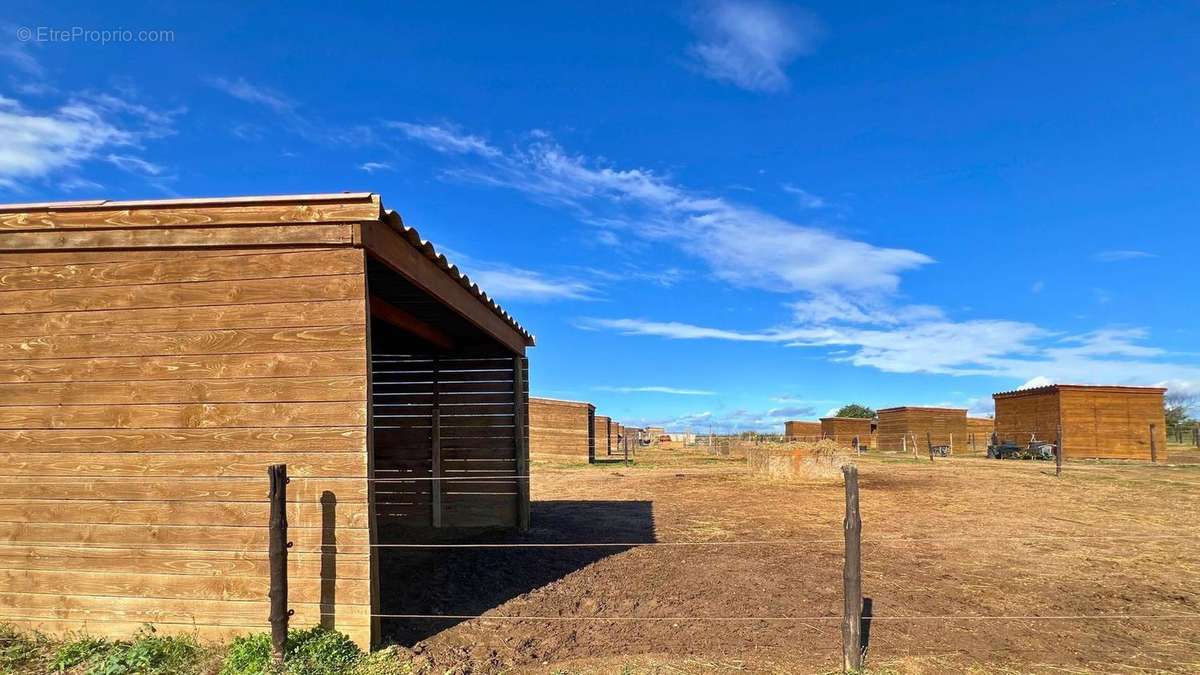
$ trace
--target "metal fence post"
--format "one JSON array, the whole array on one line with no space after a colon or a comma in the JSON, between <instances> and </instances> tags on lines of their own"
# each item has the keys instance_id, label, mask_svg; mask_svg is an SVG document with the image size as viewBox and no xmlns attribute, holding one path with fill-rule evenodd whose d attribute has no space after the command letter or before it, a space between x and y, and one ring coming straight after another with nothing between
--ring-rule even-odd
<instances>
[{"instance_id":1,"label":"metal fence post","mask_svg":"<svg viewBox=\"0 0 1200 675\"><path fill-rule=\"evenodd\" d=\"M861 519L859 509L858 474L856 465L842 466L845 482L845 513L844 522L845 552L843 576L844 612L842 628L844 672L858 672L862 665L862 610L861 547Z\"/></svg>"},{"instance_id":2,"label":"metal fence post","mask_svg":"<svg viewBox=\"0 0 1200 675\"><path fill-rule=\"evenodd\" d=\"M286 648L289 613L288 607L287 548L291 545L287 540L286 497L287 473L285 464L275 464L268 467L269 483L269 498L270 508L268 553L270 584L269 589L271 636L273 659L277 666L283 666Z\"/></svg>"}]
</instances>

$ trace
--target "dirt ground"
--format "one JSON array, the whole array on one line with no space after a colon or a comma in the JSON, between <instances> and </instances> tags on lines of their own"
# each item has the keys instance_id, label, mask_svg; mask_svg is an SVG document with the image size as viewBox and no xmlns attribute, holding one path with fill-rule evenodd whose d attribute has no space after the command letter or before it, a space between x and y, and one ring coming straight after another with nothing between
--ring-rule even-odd
<instances>
[{"instance_id":1,"label":"dirt ground","mask_svg":"<svg viewBox=\"0 0 1200 675\"><path fill-rule=\"evenodd\" d=\"M744 461L680 450L640 451L635 465L533 466L533 530L488 541L515 543L613 543L617 546L402 550L385 561L385 613L538 616L534 619L386 620L385 634L416 652L439 672L587 673L834 672L840 669L840 626L841 598L843 488L839 481L783 483L748 476ZM935 461L868 455L858 460L862 495L864 593L871 601L867 659L872 672L1130 673L1200 672L1200 464L1068 463L1060 480L1049 463L952 458ZM1200 461L1200 452L1179 449L1174 461ZM1027 617L1090 617L1098 614L1136 617L1033 619ZM662 545L673 542L713 542L708 545Z\"/></svg>"}]
</instances>

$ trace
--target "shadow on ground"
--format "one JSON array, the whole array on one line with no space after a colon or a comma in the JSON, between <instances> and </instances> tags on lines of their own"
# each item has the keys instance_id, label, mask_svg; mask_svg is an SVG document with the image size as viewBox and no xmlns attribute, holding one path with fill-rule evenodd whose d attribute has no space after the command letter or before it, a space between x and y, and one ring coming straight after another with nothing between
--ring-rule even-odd
<instances>
[{"instance_id":1,"label":"shadow on ground","mask_svg":"<svg viewBox=\"0 0 1200 675\"><path fill-rule=\"evenodd\" d=\"M592 547L512 548L380 548L380 580L381 614L478 615L602 559L628 550L630 546L600 546ZM411 543L514 543L537 544L562 543L629 544L655 542L652 501L532 501L530 531L523 533L504 531L477 533L466 537L443 534L435 539L429 531L415 530L388 538ZM460 619L384 619L381 628L384 641L409 646L464 621Z\"/></svg>"}]
</instances>

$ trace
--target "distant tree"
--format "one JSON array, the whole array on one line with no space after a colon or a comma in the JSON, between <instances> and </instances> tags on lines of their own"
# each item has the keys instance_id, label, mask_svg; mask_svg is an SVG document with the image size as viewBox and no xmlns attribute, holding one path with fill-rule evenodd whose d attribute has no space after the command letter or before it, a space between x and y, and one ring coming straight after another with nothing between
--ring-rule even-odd
<instances>
[{"instance_id":1,"label":"distant tree","mask_svg":"<svg viewBox=\"0 0 1200 675\"><path fill-rule=\"evenodd\" d=\"M856 403L852 403L842 407L837 411L836 416L841 417L859 418L868 419L874 418L876 414L874 410L868 407Z\"/></svg>"},{"instance_id":2,"label":"distant tree","mask_svg":"<svg viewBox=\"0 0 1200 675\"><path fill-rule=\"evenodd\" d=\"M1166 395L1164 399L1164 411L1166 424L1170 428L1188 425L1196 421L1191 418L1191 413L1200 401L1200 395L1192 393L1172 392Z\"/></svg>"}]
</instances>

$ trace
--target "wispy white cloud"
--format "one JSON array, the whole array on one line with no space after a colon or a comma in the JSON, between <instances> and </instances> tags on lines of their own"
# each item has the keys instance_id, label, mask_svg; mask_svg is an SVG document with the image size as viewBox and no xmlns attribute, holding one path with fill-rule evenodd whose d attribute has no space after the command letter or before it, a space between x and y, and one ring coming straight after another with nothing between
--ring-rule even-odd
<instances>
[{"instance_id":1,"label":"wispy white cloud","mask_svg":"<svg viewBox=\"0 0 1200 675\"><path fill-rule=\"evenodd\" d=\"M648 385L646 386L602 386L596 387L597 390L621 393L656 393L686 396L714 396L717 392L706 390L681 388L675 387L656 385Z\"/></svg>"},{"instance_id":2,"label":"wispy white cloud","mask_svg":"<svg viewBox=\"0 0 1200 675\"><path fill-rule=\"evenodd\" d=\"M375 129L369 125L345 125L332 123L315 118L305 110L301 104L286 94L271 87L249 81L240 76L235 78L217 77L207 77L203 81L213 88L245 103L268 110L282 121L282 128L309 141L329 145L356 147L370 145L376 142ZM263 126L240 122L230 126L230 132L242 140L257 140L266 136L266 130Z\"/></svg>"},{"instance_id":3,"label":"wispy white cloud","mask_svg":"<svg viewBox=\"0 0 1200 675\"><path fill-rule=\"evenodd\" d=\"M296 107L295 102L282 93L267 87L249 82L242 77L231 79L220 77L212 77L204 80L211 86L233 97L248 103L264 106L278 113L292 112Z\"/></svg>"},{"instance_id":4,"label":"wispy white cloud","mask_svg":"<svg viewBox=\"0 0 1200 675\"><path fill-rule=\"evenodd\" d=\"M45 70L32 52L29 44L13 40L19 27L4 23L0 23L0 30L3 34L0 38L0 61L6 62L15 70L27 76L42 79L45 75Z\"/></svg>"},{"instance_id":5,"label":"wispy white cloud","mask_svg":"<svg viewBox=\"0 0 1200 675\"><path fill-rule=\"evenodd\" d=\"M165 169L159 165L143 159L133 156L109 153L105 158L106 161L123 170L130 173L153 177L161 177L165 173Z\"/></svg>"},{"instance_id":6,"label":"wispy white cloud","mask_svg":"<svg viewBox=\"0 0 1200 675\"><path fill-rule=\"evenodd\" d=\"M1096 261L1109 263L1110 262L1116 262L1157 257L1155 254L1138 250L1108 250L1095 253L1093 257Z\"/></svg>"},{"instance_id":7,"label":"wispy white cloud","mask_svg":"<svg viewBox=\"0 0 1200 675\"><path fill-rule=\"evenodd\" d=\"M506 300L539 301L566 300L585 300L593 297L594 288L584 282L568 278L554 277L539 272L508 266L476 266L470 272L468 276L490 295L496 298Z\"/></svg>"},{"instance_id":8,"label":"wispy white cloud","mask_svg":"<svg viewBox=\"0 0 1200 675\"><path fill-rule=\"evenodd\" d=\"M142 170L143 175L161 175L161 167L135 155L145 141L172 133L172 118L181 111L159 112L103 94L86 93L55 109L39 111L30 110L16 100L0 97L0 187L22 191L26 182L43 180L59 174L67 174L66 180L85 181L76 172L84 164L99 159L126 169L142 166L159 168L158 174Z\"/></svg>"},{"instance_id":9,"label":"wispy white cloud","mask_svg":"<svg viewBox=\"0 0 1200 675\"><path fill-rule=\"evenodd\" d=\"M501 152L481 137L465 133L449 125L416 124L402 121L385 122L384 127L398 130L405 134L408 138L422 142L436 150L451 153L480 155L486 157L498 157Z\"/></svg>"},{"instance_id":10,"label":"wispy white cloud","mask_svg":"<svg viewBox=\"0 0 1200 675\"><path fill-rule=\"evenodd\" d=\"M358 168L363 171L369 173L373 173L381 171L393 171L394 167L390 163L370 161L360 164Z\"/></svg>"},{"instance_id":11,"label":"wispy white cloud","mask_svg":"<svg viewBox=\"0 0 1200 675\"><path fill-rule=\"evenodd\" d=\"M781 186L784 191L795 196L800 205L806 208L813 209L818 209L823 208L828 205L825 199L808 191L790 184L785 183Z\"/></svg>"},{"instance_id":12,"label":"wispy white cloud","mask_svg":"<svg viewBox=\"0 0 1200 675\"><path fill-rule=\"evenodd\" d=\"M412 125L402 129L407 137L446 154L468 159L444 171L446 177L516 190L541 203L570 210L583 220L605 231L618 231L644 242L669 244L705 263L716 278L737 286L781 292L837 293L857 297L894 293L902 272L933 263L930 257L912 250L880 247L838 235L818 227L795 223L739 203L689 190L650 170L615 168L584 156L569 153L544 132L531 132L525 141L505 153L483 139L453 128Z\"/></svg>"},{"instance_id":13,"label":"wispy white cloud","mask_svg":"<svg viewBox=\"0 0 1200 675\"><path fill-rule=\"evenodd\" d=\"M832 360L894 373L922 373L961 376L974 375L1009 378L1020 381L1041 376L1055 382L1086 383L1150 384L1161 381L1200 382L1200 365L1162 349L1141 344L1149 335L1144 329L1108 328L1077 335L1060 335L1026 322L995 320L950 321L946 320L895 326L862 327L842 324L796 326L755 331L728 330L675 322L658 322L633 319L583 319L578 322L584 328L613 330L628 335L643 335L674 339L708 339L749 342L771 342L797 348L849 349L844 354L829 354Z\"/></svg>"},{"instance_id":14,"label":"wispy white cloud","mask_svg":"<svg viewBox=\"0 0 1200 675\"><path fill-rule=\"evenodd\" d=\"M768 0L713 0L704 4L692 17L692 26L696 34L696 41L688 47L688 53L697 69L707 77L752 91L775 92L788 88L787 66L798 57L812 52L822 32L820 23L813 14L801 9Z\"/></svg>"}]
</instances>

